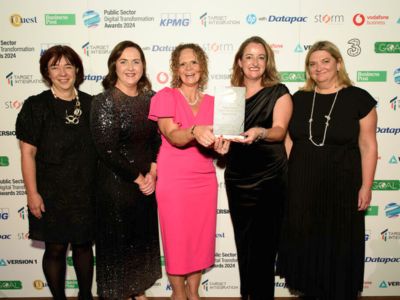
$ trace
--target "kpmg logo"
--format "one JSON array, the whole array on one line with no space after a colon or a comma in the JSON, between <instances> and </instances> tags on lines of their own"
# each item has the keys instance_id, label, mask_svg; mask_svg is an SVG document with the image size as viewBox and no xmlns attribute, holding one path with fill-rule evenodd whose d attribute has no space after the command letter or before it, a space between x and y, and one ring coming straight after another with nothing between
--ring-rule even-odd
<instances>
[{"instance_id":1,"label":"kpmg logo","mask_svg":"<svg viewBox=\"0 0 400 300\"><path fill-rule=\"evenodd\" d=\"M395 69L393 75L395 83L400 84L400 68L396 68L398 69Z\"/></svg>"},{"instance_id":2,"label":"kpmg logo","mask_svg":"<svg viewBox=\"0 0 400 300\"><path fill-rule=\"evenodd\" d=\"M270 15L268 16L259 18L260 21L263 21L271 23L287 23L291 24L296 23L306 23L308 18L309 17L299 16L289 16L283 15L277 16L279 15Z\"/></svg>"},{"instance_id":3,"label":"kpmg logo","mask_svg":"<svg viewBox=\"0 0 400 300\"><path fill-rule=\"evenodd\" d=\"M15 27L19 27L23 24L36 24L38 23L36 15L35 17L22 17L18 14L14 14L10 16L10 21L11 25Z\"/></svg>"},{"instance_id":4,"label":"kpmg logo","mask_svg":"<svg viewBox=\"0 0 400 300\"><path fill-rule=\"evenodd\" d=\"M7 208L0 208L0 221L8 220L9 218L9 209Z\"/></svg>"},{"instance_id":5,"label":"kpmg logo","mask_svg":"<svg viewBox=\"0 0 400 300\"><path fill-rule=\"evenodd\" d=\"M400 190L400 181L398 180L375 180L373 181L372 190L379 190L383 191L385 190L389 191Z\"/></svg>"},{"instance_id":6,"label":"kpmg logo","mask_svg":"<svg viewBox=\"0 0 400 300\"><path fill-rule=\"evenodd\" d=\"M365 15L361 13L358 13L353 16L353 21L354 25L358 26L369 25L385 25L388 20L389 20L389 16L385 15L384 16L380 15L373 15L365 16Z\"/></svg>"},{"instance_id":7,"label":"kpmg logo","mask_svg":"<svg viewBox=\"0 0 400 300\"><path fill-rule=\"evenodd\" d=\"M400 53L400 42L375 42L374 48L375 52L376 53L380 53L395 54Z\"/></svg>"},{"instance_id":8,"label":"kpmg logo","mask_svg":"<svg viewBox=\"0 0 400 300\"><path fill-rule=\"evenodd\" d=\"M314 16L314 23L331 24L337 25L338 24L343 24L344 22L344 15L338 15L322 14L318 14Z\"/></svg>"},{"instance_id":9,"label":"kpmg logo","mask_svg":"<svg viewBox=\"0 0 400 300\"><path fill-rule=\"evenodd\" d=\"M246 16L246 22L251 25L254 25L257 21L257 16L254 14L250 14Z\"/></svg>"},{"instance_id":10,"label":"kpmg logo","mask_svg":"<svg viewBox=\"0 0 400 300\"><path fill-rule=\"evenodd\" d=\"M163 13L162 15L161 13L160 23L160 27L187 27L190 25L191 21L191 14L189 13Z\"/></svg>"},{"instance_id":11,"label":"kpmg logo","mask_svg":"<svg viewBox=\"0 0 400 300\"><path fill-rule=\"evenodd\" d=\"M347 54L352 57L355 57L361 54L361 48L360 44L361 44L360 40L356 38L352 38L347 42L350 46L347 50Z\"/></svg>"},{"instance_id":12,"label":"kpmg logo","mask_svg":"<svg viewBox=\"0 0 400 300\"><path fill-rule=\"evenodd\" d=\"M9 160L10 159L6 156L0 156L0 167L6 167L10 165Z\"/></svg>"},{"instance_id":13,"label":"kpmg logo","mask_svg":"<svg viewBox=\"0 0 400 300\"><path fill-rule=\"evenodd\" d=\"M389 100L390 108L395 111L400 107L400 98L399 100L397 96L396 96L394 97L393 98Z\"/></svg>"},{"instance_id":14,"label":"kpmg logo","mask_svg":"<svg viewBox=\"0 0 400 300\"><path fill-rule=\"evenodd\" d=\"M98 27L99 24L101 20L100 19L100 14L93 10L88 10L83 13L82 17L84 24L87 28L93 28Z\"/></svg>"},{"instance_id":15,"label":"kpmg logo","mask_svg":"<svg viewBox=\"0 0 400 300\"><path fill-rule=\"evenodd\" d=\"M385 207L385 213L386 217L391 218L395 218L399 217L400 213L400 205L396 203L393 202L388 204Z\"/></svg>"},{"instance_id":16,"label":"kpmg logo","mask_svg":"<svg viewBox=\"0 0 400 300\"><path fill-rule=\"evenodd\" d=\"M357 81L360 82L386 82L387 80L387 72L385 71L357 71Z\"/></svg>"}]
</instances>

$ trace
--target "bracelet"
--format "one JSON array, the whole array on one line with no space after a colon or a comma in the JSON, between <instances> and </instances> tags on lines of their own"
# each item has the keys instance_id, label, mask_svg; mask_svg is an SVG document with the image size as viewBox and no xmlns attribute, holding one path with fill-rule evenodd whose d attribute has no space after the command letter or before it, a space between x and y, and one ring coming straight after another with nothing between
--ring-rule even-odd
<instances>
[{"instance_id":1,"label":"bracelet","mask_svg":"<svg viewBox=\"0 0 400 300\"><path fill-rule=\"evenodd\" d=\"M190 134L194 137L195 137L194 130L196 127L196 125L194 125L191 127Z\"/></svg>"},{"instance_id":2,"label":"bracelet","mask_svg":"<svg viewBox=\"0 0 400 300\"><path fill-rule=\"evenodd\" d=\"M256 141L255 139L256 142L260 140L264 140L266 136L267 132L267 129L266 129L262 127L258 127L261 129L261 133L257 136Z\"/></svg>"}]
</instances>

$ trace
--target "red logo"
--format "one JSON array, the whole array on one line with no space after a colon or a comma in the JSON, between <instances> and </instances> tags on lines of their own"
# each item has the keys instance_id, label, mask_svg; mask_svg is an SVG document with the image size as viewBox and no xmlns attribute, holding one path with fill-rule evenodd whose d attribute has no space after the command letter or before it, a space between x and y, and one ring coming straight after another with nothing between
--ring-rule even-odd
<instances>
[{"instance_id":1,"label":"red logo","mask_svg":"<svg viewBox=\"0 0 400 300\"><path fill-rule=\"evenodd\" d=\"M360 26L364 24L365 22L365 16L363 14L359 13L355 15L354 15L353 19L353 23L357 26Z\"/></svg>"},{"instance_id":2,"label":"red logo","mask_svg":"<svg viewBox=\"0 0 400 300\"><path fill-rule=\"evenodd\" d=\"M164 84L168 82L169 78L168 74L164 72L159 72L157 75L157 80L160 84Z\"/></svg>"}]
</instances>

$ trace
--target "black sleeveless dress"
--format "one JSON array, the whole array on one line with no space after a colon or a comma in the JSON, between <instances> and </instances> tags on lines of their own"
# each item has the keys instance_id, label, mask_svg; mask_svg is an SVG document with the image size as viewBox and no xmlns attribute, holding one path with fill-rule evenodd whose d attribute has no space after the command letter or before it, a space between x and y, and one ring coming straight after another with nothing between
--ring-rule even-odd
<instances>
[{"instance_id":1,"label":"black sleeveless dress","mask_svg":"<svg viewBox=\"0 0 400 300\"><path fill-rule=\"evenodd\" d=\"M361 158L358 146L359 128L359 120L366 116L377 103L366 91L356 87L348 87L339 91L336 102L332 112L324 146L318 148L309 141L309 120L312 106L313 92L299 91L293 95L294 109L289 129L293 144L289 160L289 180L288 199L283 226L283 233L278 258L277 271L280 276L284 277L289 288L297 292L322 299L337 300L355 299L363 287L364 261L364 211L358 211L358 192L361 185ZM313 140L317 143L321 143L325 126L325 117L329 112L335 97L335 94L316 94L312 127Z\"/></svg>"},{"instance_id":2,"label":"black sleeveless dress","mask_svg":"<svg viewBox=\"0 0 400 300\"><path fill-rule=\"evenodd\" d=\"M283 205L286 196L287 176L287 159L283 142L274 142L261 141L248 145L233 143L227 157L225 176L226 188L237 248L241 286L241 294L244 298L249 296L253 299L273 299L274 291L274 269L278 240L281 226ZM273 118L273 109L278 99L289 92L286 86L282 84L264 88L254 95L246 100L245 117L245 130L258 126L271 129ZM269 239L270 246L265 248L265 239Z\"/></svg>"}]
</instances>

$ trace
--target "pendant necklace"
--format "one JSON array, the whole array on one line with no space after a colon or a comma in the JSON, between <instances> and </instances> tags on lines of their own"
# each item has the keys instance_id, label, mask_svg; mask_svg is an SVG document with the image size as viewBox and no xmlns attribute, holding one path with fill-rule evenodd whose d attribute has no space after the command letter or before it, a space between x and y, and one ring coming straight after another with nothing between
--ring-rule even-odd
<instances>
[{"instance_id":1,"label":"pendant necklace","mask_svg":"<svg viewBox=\"0 0 400 300\"><path fill-rule=\"evenodd\" d=\"M186 96L181 89L182 88L178 88L178 89L187 102L190 106L194 106L198 103L199 99L198 91L197 93L196 91L196 96L194 100L190 101L191 100L187 97Z\"/></svg>"},{"instance_id":2,"label":"pendant necklace","mask_svg":"<svg viewBox=\"0 0 400 300\"><path fill-rule=\"evenodd\" d=\"M312 132L312 126L314 109L316 94L316 90L314 89L313 101L312 104L311 113L309 121L309 139L315 146L320 147L324 146L325 141L326 137L327 130L329 125L329 122L331 118L331 114L335 105L340 88L336 93L333 102L330 109L329 114L324 116L326 119L323 137L323 138L320 144L316 143L313 139Z\"/></svg>"},{"instance_id":3,"label":"pendant necklace","mask_svg":"<svg viewBox=\"0 0 400 300\"><path fill-rule=\"evenodd\" d=\"M79 96L77 90L74 88L75 97L76 101L74 109L72 114L68 114L67 110L66 109L65 124L71 124L76 125L79 123L79 119L82 114L82 111L80 105ZM55 99L59 98L56 94L52 86L51 89L51 90Z\"/></svg>"}]
</instances>

